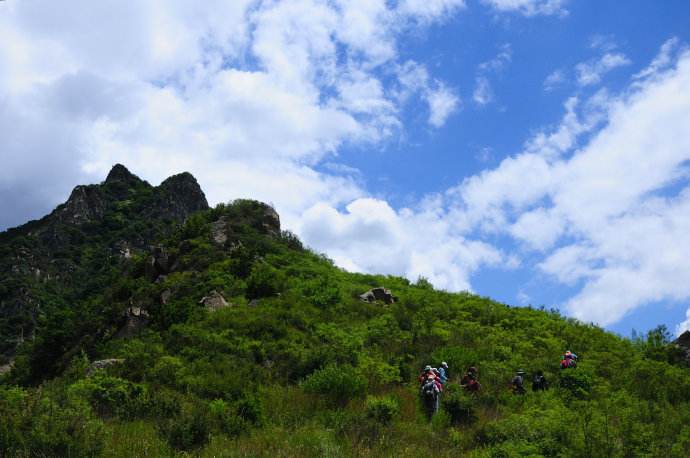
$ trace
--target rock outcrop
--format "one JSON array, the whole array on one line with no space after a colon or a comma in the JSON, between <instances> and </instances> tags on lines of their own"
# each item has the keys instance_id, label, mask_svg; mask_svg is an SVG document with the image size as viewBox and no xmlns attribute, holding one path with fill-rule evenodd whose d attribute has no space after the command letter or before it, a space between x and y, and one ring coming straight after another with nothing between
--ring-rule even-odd
<instances>
[{"instance_id":1,"label":"rock outcrop","mask_svg":"<svg viewBox=\"0 0 690 458\"><path fill-rule=\"evenodd\" d=\"M229 307L230 305L226 300L222 294L214 290L208 295L203 297L198 303L203 304L206 309L213 312L223 308Z\"/></svg>"},{"instance_id":2,"label":"rock outcrop","mask_svg":"<svg viewBox=\"0 0 690 458\"><path fill-rule=\"evenodd\" d=\"M147 311L142 309L139 307L129 307L124 315L124 323L112 338L119 339L127 339L135 337L141 334L148 324L149 320L149 315Z\"/></svg>"},{"instance_id":3,"label":"rock outcrop","mask_svg":"<svg viewBox=\"0 0 690 458\"><path fill-rule=\"evenodd\" d=\"M362 301L372 303L376 301L382 301L387 304L391 304L395 302L397 298L393 296L390 290L382 287L376 287L360 295L360 298Z\"/></svg>"},{"instance_id":4,"label":"rock outcrop","mask_svg":"<svg viewBox=\"0 0 690 458\"><path fill-rule=\"evenodd\" d=\"M261 221L261 225L263 229L264 233L273 236L279 236L281 231L280 219L278 214L273 207L264 204L264 209L263 216Z\"/></svg>"},{"instance_id":5,"label":"rock outcrop","mask_svg":"<svg viewBox=\"0 0 690 458\"><path fill-rule=\"evenodd\" d=\"M101 219L106 209L106 202L102 192L98 186L90 185L86 186L79 186L75 187L66 203L58 209L57 216L60 221L70 224L82 224L88 222L96 221Z\"/></svg>"},{"instance_id":6,"label":"rock outcrop","mask_svg":"<svg viewBox=\"0 0 690 458\"><path fill-rule=\"evenodd\" d=\"M146 270L147 276L153 280L155 280L161 276L166 275L173 271L177 267L177 262L163 246L154 246L151 250L151 254L146 264Z\"/></svg>"},{"instance_id":7,"label":"rock outcrop","mask_svg":"<svg viewBox=\"0 0 690 458\"><path fill-rule=\"evenodd\" d=\"M218 245L224 245L228 239L228 228L227 219L224 215L211 224L211 233L213 241Z\"/></svg>"},{"instance_id":8,"label":"rock outcrop","mask_svg":"<svg viewBox=\"0 0 690 458\"><path fill-rule=\"evenodd\" d=\"M685 359L688 366L690 367L690 331L686 331L680 335L673 343L674 344L685 352Z\"/></svg>"},{"instance_id":9,"label":"rock outcrop","mask_svg":"<svg viewBox=\"0 0 690 458\"><path fill-rule=\"evenodd\" d=\"M104 369L116 365L121 364L126 360L115 358L109 358L111 359L98 360L91 363L88 367L86 373L87 376L90 376L98 370Z\"/></svg>"},{"instance_id":10,"label":"rock outcrop","mask_svg":"<svg viewBox=\"0 0 690 458\"><path fill-rule=\"evenodd\" d=\"M157 190L156 196L149 210L149 216L154 218L161 217L174 220L183 221L192 214L196 212L205 210L209 208L207 200L196 179L189 172L184 172L170 177L161 183Z\"/></svg>"}]
</instances>

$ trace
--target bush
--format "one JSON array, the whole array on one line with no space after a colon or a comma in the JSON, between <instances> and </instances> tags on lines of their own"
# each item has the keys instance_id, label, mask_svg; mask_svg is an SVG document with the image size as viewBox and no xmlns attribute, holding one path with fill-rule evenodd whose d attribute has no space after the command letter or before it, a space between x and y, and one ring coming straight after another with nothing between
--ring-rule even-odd
<instances>
[{"instance_id":1,"label":"bush","mask_svg":"<svg viewBox=\"0 0 690 458\"><path fill-rule=\"evenodd\" d=\"M200 447L204 445L208 442L211 429L211 419L209 413L200 406L191 406L193 407L183 408L180 414L176 417L163 419L158 423L157 428L160 436L173 448L177 450L188 450Z\"/></svg>"},{"instance_id":2,"label":"bush","mask_svg":"<svg viewBox=\"0 0 690 458\"><path fill-rule=\"evenodd\" d=\"M325 396L330 401L335 404L342 406L346 404L349 400L363 396L366 390L366 380L357 371L354 367L346 365L330 365L322 369L316 370L301 384L306 392Z\"/></svg>"},{"instance_id":3,"label":"bush","mask_svg":"<svg viewBox=\"0 0 690 458\"><path fill-rule=\"evenodd\" d=\"M29 451L28 456L61 456L78 457L97 456L101 454L103 443L103 423L94 417L86 401L75 399L69 400L64 406L48 398L42 398L31 414L32 429L26 442Z\"/></svg>"},{"instance_id":4,"label":"bush","mask_svg":"<svg viewBox=\"0 0 690 458\"><path fill-rule=\"evenodd\" d=\"M160 384L171 386L175 386L179 373L183 367L183 363L179 358L172 356L166 356L161 357L155 365L147 378Z\"/></svg>"},{"instance_id":5,"label":"bush","mask_svg":"<svg viewBox=\"0 0 690 458\"><path fill-rule=\"evenodd\" d=\"M586 399L590 397L592 386L592 379L591 375L581 371L569 369L565 369L561 374L560 379L560 387L564 389L570 395L578 399Z\"/></svg>"},{"instance_id":6,"label":"bush","mask_svg":"<svg viewBox=\"0 0 690 458\"><path fill-rule=\"evenodd\" d=\"M389 425L398 414L400 409L398 400L390 396L382 397L378 397L368 396L366 402L366 413L367 417L383 425Z\"/></svg>"},{"instance_id":7,"label":"bush","mask_svg":"<svg viewBox=\"0 0 690 458\"><path fill-rule=\"evenodd\" d=\"M455 426L460 425L470 425L477 421L477 416L475 411L474 400L466 397L464 395L460 389L451 390L449 386L441 399L441 404L444 411L448 414L450 423Z\"/></svg>"},{"instance_id":8,"label":"bush","mask_svg":"<svg viewBox=\"0 0 690 458\"><path fill-rule=\"evenodd\" d=\"M227 402L221 399L217 399L209 402L209 408L212 420L217 428L230 436L237 436L248 429L248 424L234 412Z\"/></svg>"},{"instance_id":9,"label":"bush","mask_svg":"<svg viewBox=\"0 0 690 458\"><path fill-rule=\"evenodd\" d=\"M247 280L247 295L250 299L273 296L282 290L284 282L284 274L265 262L257 262L252 268L249 276Z\"/></svg>"},{"instance_id":10,"label":"bush","mask_svg":"<svg viewBox=\"0 0 690 458\"><path fill-rule=\"evenodd\" d=\"M68 388L69 394L89 401L98 414L106 416L115 415L126 418L130 418L140 415L145 409L146 390L144 386L101 373L96 373L94 376L77 381Z\"/></svg>"}]
</instances>

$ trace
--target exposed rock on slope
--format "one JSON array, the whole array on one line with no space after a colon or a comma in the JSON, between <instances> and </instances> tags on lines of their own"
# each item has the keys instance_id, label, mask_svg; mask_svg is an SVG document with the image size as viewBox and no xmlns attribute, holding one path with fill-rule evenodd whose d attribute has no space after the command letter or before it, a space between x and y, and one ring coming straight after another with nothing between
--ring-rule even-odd
<instances>
[{"instance_id":1,"label":"exposed rock on slope","mask_svg":"<svg viewBox=\"0 0 690 458\"><path fill-rule=\"evenodd\" d=\"M209 208L206 198L195 178L186 172L168 178L156 188L133 174L122 165L117 163L111 170L104 182L94 185L82 185L75 187L67 201L46 217L0 233L0 356L11 357L22 335L31 335L43 307L42 290L58 290L66 286L84 290L95 289L91 272L149 250L149 245L172 231L194 213ZM164 273L173 267L160 255L154 258L154 266Z\"/></svg>"}]
</instances>

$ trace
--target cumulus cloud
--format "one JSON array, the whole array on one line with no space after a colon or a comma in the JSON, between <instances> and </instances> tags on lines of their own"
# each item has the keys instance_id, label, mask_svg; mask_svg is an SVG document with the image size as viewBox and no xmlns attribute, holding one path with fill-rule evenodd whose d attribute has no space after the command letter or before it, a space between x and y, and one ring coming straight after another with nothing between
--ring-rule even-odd
<instances>
[{"instance_id":1,"label":"cumulus cloud","mask_svg":"<svg viewBox=\"0 0 690 458\"><path fill-rule=\"evenodd\" d=\"M444 209L439 198L430 198L415 209L405 208L395 211L385 201L363 197L352 202L342 212L329 205L318 204L305 212L299 231L313 247L328 252L337 264L354 271L383 272L400 275L413 279L424 276L438 287L456 291L470 289L470 275L483 266L494 266L508 261L500 251L488 244L475 240L468 240L454 230L451 219Z\"/></svg>"},{"instance_id":2,"label":"cumulus cloud","mask_svg":"<svg viewBox=\"0 0 690 458\"><path fill-rule=\"evenodd\" d=\"M145 178L155 182L174 172L189 170L199 178L213 202L246 195L274 202L289 220L318 201L342 204L364 193L354 181L337 173L315 172L314 165L334 155L343 144L375 144L388 140L401 130L402 82L389 78L389 69L403 66L397 48L400 35L445 19L464 6L463 1L449 0L388 2L384 0L211 1L194 4L184 1L123 3L112 1L96 2L81 0L65 5L10 1L0 3L0 100L0 149L4 166L0 172L0 228L43 214L67 196L72 185L101 179L114 162L123 162ZM424 74L423 84L403 90L427 103L429 125L441 128L460 102L455 92L418 63L410 63ZM292 193L296 186L305 192Z\"/></svg>"},{"instance_id":3,"label":"cumulus cloud","mask_svg":"<svg viewBox=\"0 0 690 458\"><path fill-rule=\"evenodd\" d=\"M428 107L428 123L434 127L439 128L443 126L450 115L452 115L459 107L460 103L460 99L455 92L441 81L431 78L425 66L412 61L408 61L397 68L397 78L400 84L400 87L397 92L397 98L403 103L409 100L412 95L418 94Z\"/></svg>"},{"instance_id":4,"label":"cumulus cloud","mask_svg":"<svg viewBox=\"0 0 690 458\"><path fill-rule=\"evenodd\" d=\"M569 13L565 7L569 0L482 0L482 2L491 6L498 11L505 12L517 12L526 16L547 15L553 15L564 16Z\"/></svg>"},{"instance_id":5,"label":"cumulus cloud","mask_svg":"<svg viewBox=\"0 0 690 458\"><path fill-rule=\"evenodd\" d=\"M478 228L485 232L507 233L530 249L545 254L538 268L558 281L578 288L578 292L564 304L569 313L581 319L606 325L618 320L631 310L652 302L686 300L690 295L690 270L684 260L690 256L690 194L688 162L690 158L690 140L685 133L690 121L690 52L681 49L672 55L666 44L649 68L634 79L629 89L616 96L601 90L585 102L572 97L566 104L566 114L558 127L549 133L538 134L527 143L523 152L505 160L496 168L467 179L450 193L458 209L456 221L466 226L465 232Z\"/></svg>"}]
</instances>

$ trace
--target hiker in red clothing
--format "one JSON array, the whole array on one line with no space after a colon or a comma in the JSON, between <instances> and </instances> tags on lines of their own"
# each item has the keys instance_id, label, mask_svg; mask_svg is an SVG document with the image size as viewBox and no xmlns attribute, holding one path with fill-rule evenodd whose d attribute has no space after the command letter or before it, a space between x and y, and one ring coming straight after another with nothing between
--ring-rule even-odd
<instances>
[{"instance_id":1,"label":"hiker in red clothing","mask_svg":"<svg viewBox=\"0 0 690 458\"><path fill-rule=\"evenodd\" d=\"M467 391L471 393L476 393L480 391L481 387L480 383L478 381L478 372L476 367L471 366L464 375L461 380L461 386Z\"/></svg>"}]
</instances>

